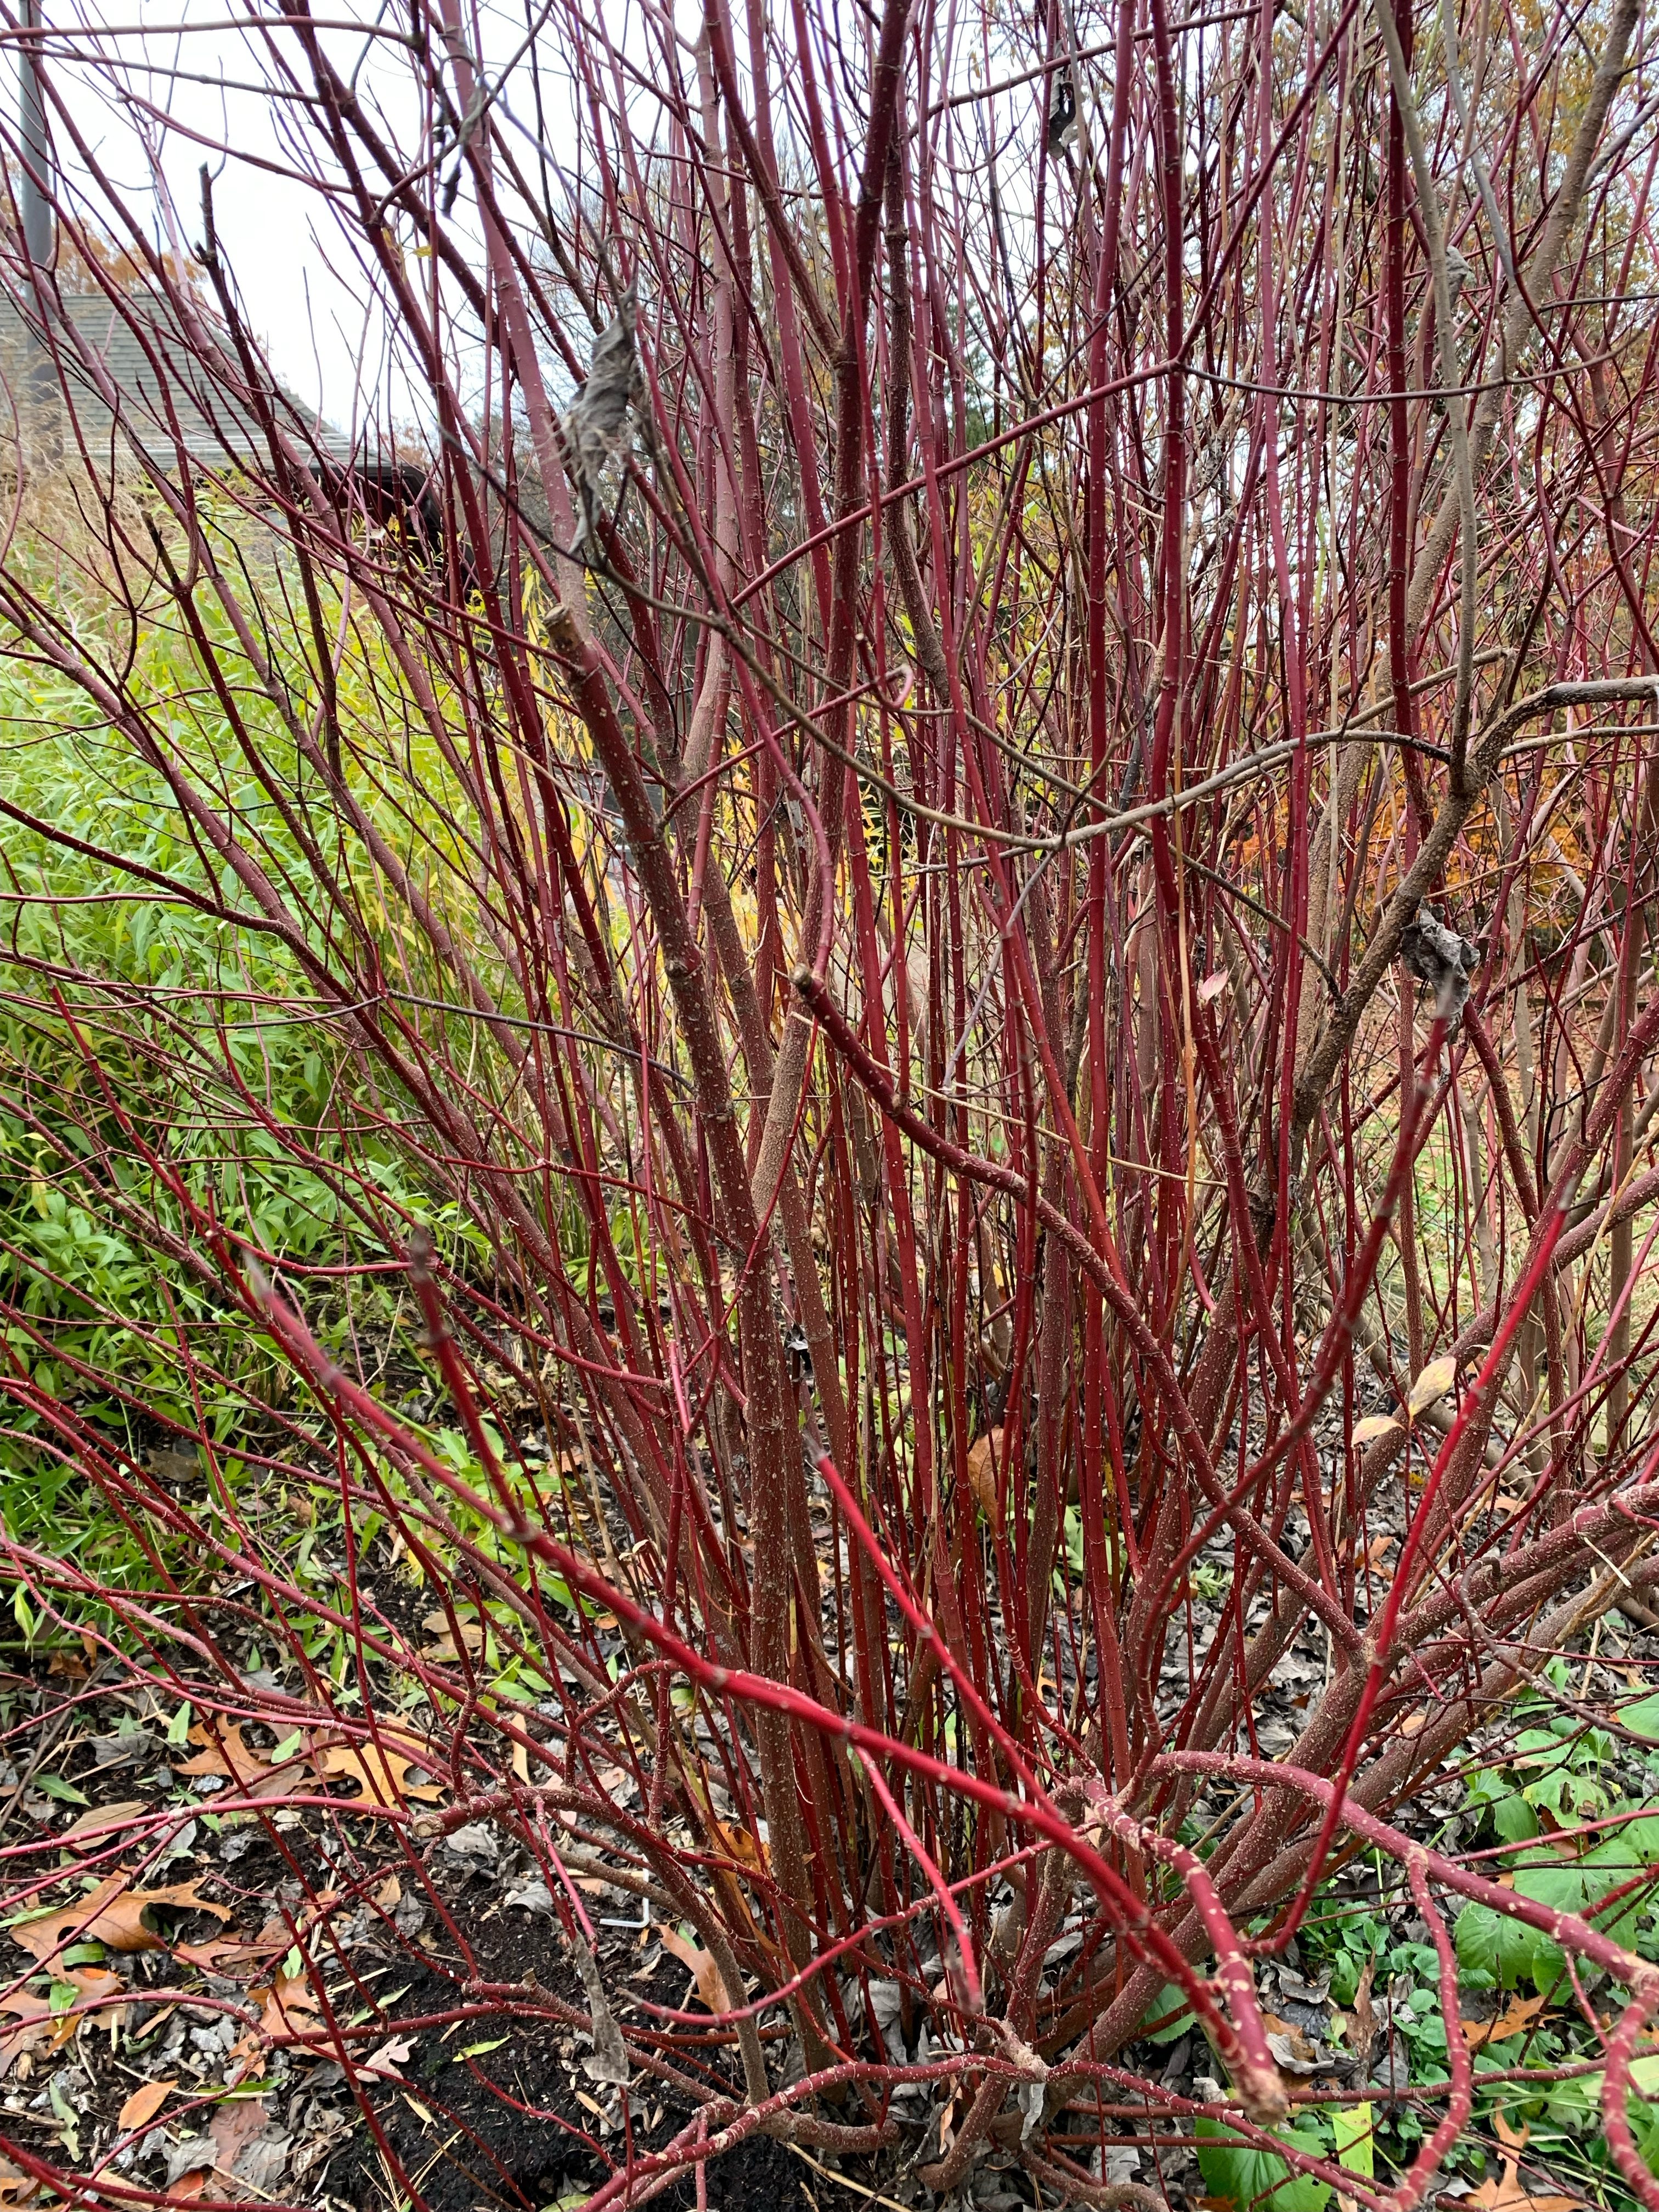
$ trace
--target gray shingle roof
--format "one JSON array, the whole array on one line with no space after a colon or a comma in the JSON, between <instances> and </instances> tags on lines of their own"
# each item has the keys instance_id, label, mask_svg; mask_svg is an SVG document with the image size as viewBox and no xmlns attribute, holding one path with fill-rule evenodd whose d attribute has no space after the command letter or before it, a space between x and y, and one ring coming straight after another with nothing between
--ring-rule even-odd
<instances>
[{"instance_id":1,"label":"gray shingle roof","mask_svg":"<svg viewBox=\"0 0 1659 2212\"><path fill-rule=\"evenodd\" d=\"M179 447L197 465L219 469L270 453L257 417L241 396L246 389L241 367L224 337L221 375L186 341L171 309L158 295L129 293L118 303L103 293L64 296L52 344L44 362L33 340L39 324L33 303L0 289L0 375L21 417L27 418L33 395L49 396L64 423L65 453L74 450L67 409L94 459L108 458L115 416L102 388L106 380L118 397L119 434L157 466L168 471L179 465ZM346 460L349 442L279 384L274 386L279 422L301 451Z\"/></svg>"}]
</instances>

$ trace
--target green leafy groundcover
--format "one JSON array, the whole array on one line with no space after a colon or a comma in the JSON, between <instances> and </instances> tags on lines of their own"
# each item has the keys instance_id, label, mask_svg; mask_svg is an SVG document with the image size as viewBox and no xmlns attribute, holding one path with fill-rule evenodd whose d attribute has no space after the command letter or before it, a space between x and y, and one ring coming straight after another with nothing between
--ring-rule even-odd
<instances>
[{"instance_id":1,"label":"green leafy groundcover","mask_svg":"<svg viewBox=\"0 0 1659 2212\"><path fill-rule=\"evenodd\" d=\"M1558 1657L1513 1700L1504 1742L1468 1776L1448 1847L1486 1849L1486 1871L1511 1881L1516 1896L1581 1916L1640 1956L1659 1959L1659 1694L1639 1695L1619 1708L1619 1731L1589 1725L1559 1698L1574 1688L1569 1662ZM1602 2034L1586 2019L1560 1946L1504 1912L1468 1903L1455 1915L1454 1937L1465 2005L1504 2027L1474 2051L1476 2091L1473 2119L1446 2160L1446 2173L1468 2185L1494 2175L1504 2143L1524 2130L1529 2161L1587 2202L1628 2212L1634 2200L1612 2162L1601 2115ZM1422 2106L1409 2099L1305 2111L1280 2137L1286 2148L1323 2156L1361 2177L1394 2180L1415 2155L1448 2080L1448 2025L1440 2008L1438 1956L1413 1920L1395 1868L1376 1859L1371 1901L1339 1881L1319 1893L1299 1938L1306 1972L1328 1974L1331 2005L1346 2012L1364 1983L1415 2087L1435 2094ZM1218 2121L1198 2121L1195 2147L1208 2197L1243 2212L1326 2212L1334 2190ZM1659 2052L1636 2060L1628 2113L1638 2149L1659 2172ZM1178 1990L1168 1986L1149 2010L1142 2035L1164 2045L1190 2032L1193 2020ZM1602 2016L1622 2002L1622 1992L1579 1962L1577 1983ZM1498 2078L1517 2069L1584 2068L1560 2081Z\"/></svg>"},{"instance_id":2,"label":"green leafy groundcover","mask_svg":"<svg viewBox=\"0 0 1659 2212\"><path fill-rule=\"evenodd\" d=\"M1245 2141L1221 2122L1201 2118L1195 2122L1196 2154L1208 2196L1231 2203L1241 2212L1323 2212L1333 2192L1329 2185L1307 2174L1293 2173L1286 2160ZM1329 2156L1334 2145L1319 2119L1306 2118L1276 2132L1291 2148L1312 2156ZM1364 2150L1369 2165L1369 2138Z\"/></svg>"}]
</instances>

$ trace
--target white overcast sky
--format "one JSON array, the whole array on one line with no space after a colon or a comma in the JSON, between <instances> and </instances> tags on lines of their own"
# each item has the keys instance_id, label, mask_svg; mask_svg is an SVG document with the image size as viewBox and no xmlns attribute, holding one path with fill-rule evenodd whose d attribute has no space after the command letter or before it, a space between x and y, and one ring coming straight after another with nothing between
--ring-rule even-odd
<instances>
[{"instance_id":1,"label":"white overcast sky","mask_svg":"<svg viewBox=\"0 0 1659 2212\"><path fill-rule=\"evenodd\" d=\"M364 392L380 422L422 422L428 410L395 358L388 361L378 315L365 309L371 289L323 194L288 172L318 157L314 143L297 156L291 106L257 88L271 82L275 66L263 35L234 27L237 21L280 22L265 0L45 0L52 81L90 148L132 208L144 207L154 238L165 240L164 198L173 199L176 241L189 249L201 237L199 170L204 157L212 165L217 234L251 323L282 381L339 430L356 428ZM389 25L404 21L399 0L313 0L313 21L345 27L322 34L334 64L384 115L387 134L416 159L417 120L401 49L366 36L383 10ZM961 188L977 192L987 137L1024 119L1041 94L1028 88L960 118L969 158ZM475 17L488 69L522 60L525 0L488 0ZM652 55L639 10L662 0L601 0L607 32L623 50ZM965 68L976 79L982 61L971 38L936 58L951 79ZM548 32L538 46L545 93L556 102L561 57L557 35ZM463 249L479 250L465 185L447 225ZM657 132L647 64L629 95L647 137ZM516 69L500 110L509 128L525 131L523 73ZM1003 216L1018 222L1024 170L1018 161L1003 179ZM15 58L0 51L8 120L16 114ZM136 122L121 99L121 86L168 122ZM683 40L698 27L702 0L678 0ZM61 136L56 141L67 180L76 181L76 161ZM787 9L772 9L772 33L788 46ZM568 128L550 107L548 130ZM96 52L97 62L63 58ZM3 0L9 16L21 0Z\"/></svg>"},{"instance_id":2,"label":"white overcast sky","mask_svg":"<svg viewBox=\"0 0 1659 2212\"><path fill-rule=\"evenodd\" d=\"M283 381L342 428L349 423L365 389L403 421L420 417L422 407L385 355L377 317L365 312L368 288L323 196L291 173L296 165L283 103L249 86L271 72L270 54L226 21L245 13L235 0L45 0L48 28L94 30L105 64L120 57L131 90L171 120L160 128L123 105L110 68L51 60L51 80L100 164L135 209L143 206L156 242L167 242L165 198L171 196L177 240L190 248L201 236L199 171L205 159L214 172L214 205L219 240L251 323ZM395 106L404 82L394 57L376 64L384 51L340 31L327 44L347 73L363 58L360 88ZM376 0L325 0L315 12L328 20L374 21ZM86 177L61 132L53 137L66 182ZM9 118L16 115L15 66L9 53L0 66L13 81L5 102ZM468 229L465 203L454 210L454 227ZM88 197L88 213L99 214L98 198ZM166 191L156 188L157 161Z\"/></svg>"}]
</instances>

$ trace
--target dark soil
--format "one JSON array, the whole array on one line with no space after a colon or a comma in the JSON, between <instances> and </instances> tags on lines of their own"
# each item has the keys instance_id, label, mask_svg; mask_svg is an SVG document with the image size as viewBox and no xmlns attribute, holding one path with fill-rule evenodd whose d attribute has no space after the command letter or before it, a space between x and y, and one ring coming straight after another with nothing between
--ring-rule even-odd
<instances>
[{"instance_id":1,"label":"dark soil","mask_svg":"<svg viewBox=\"0 0 1659 2212\"><path fill-rule=\"evenodd\" d=\"M625 2119L618 2091L587 2076L587 2040L532 2009L550 1996L586 2014L586 1999L555 1920L505 1900L526 1873L504 1840L494 1863L470 1863L438 1837L418 1841L371 1810L351 1810L356 1784L343 1784L341 1807L220 1820L213 1807L225 1784L181 1771L198 1747L166 1741L167 1714L109 1692L72 1657L47 1679L10 1678L14 1705L58 1717L27 1733L44 1759L27 1759L14 1736L13 1773L0 1793L0 1842L34 1847L41 1907L74 1904L97 1881L129 1873L133 1889L185 1884L229 1916L151 1904L143 1917L161 1948L127 1953L96 1944L69 1951L66 1963L116 1977L125 2014L117 2039L91 2021L54 2049L43 2034L8 2049L9 2020L0 2015L0 2144L83 2175L115 2154L113 2179L161 2189L188 2147L240 2109L272 2148L264 2198L332 2212L477 2212L498 2206L533 2212L586 2194L628 2160L665 2147L693 2116L685 2096L636 2069ZM355 2067L382 2062L387 2078L360 2081L361 2101L326 2050L277 2052L262 2075L235 2065L232 2040L257 2021L295 1923L307 1923L335 2023L362 2030L349 2045ZM861 2212L868 2202L780 2142L756 2136L706 2168L707 2204L792 2212ZM617 2019L638 2027L640 2000L685 2009L689 1977L652 1928L605 1929L604 1919L638 1914L631 1899L587 1882L605 1990ZM729 2049L665 2022L668 2063L717 2089L736 2084ZM99 1808L125 1808L130 1822L167 1810L178 1845L161 1867L140 1836L76 1837ZM176 2084L139 2142L122 2152L121 2110L148 2080ZM261 2191L187 2168L172 2186L259 2202ZM46 1988L21 1949L0 1935L3 1982ZM696 2204L696 2172L690 2169L651 2201L677 2211ZM263 1939L260 1955L217 1958L198 1947ZM245 1743L269 1753L272 1732L249 1723ZM379 1578L386 1600L411 1602L388 1574ZM69 1800L40 1788L46 1774L77 1794ZM514 1985L525 1989L531 2014L510 2008Z\"/></svg>"}]
</instances>

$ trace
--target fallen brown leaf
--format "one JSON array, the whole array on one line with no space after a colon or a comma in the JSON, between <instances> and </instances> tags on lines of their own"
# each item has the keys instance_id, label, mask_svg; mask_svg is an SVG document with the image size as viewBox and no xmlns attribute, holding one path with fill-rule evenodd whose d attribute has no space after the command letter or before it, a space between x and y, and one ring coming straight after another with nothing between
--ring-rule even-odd
<instances>
[{"instance_id":1,"label":"fallen brown leaf","mask_svg":"<svg viewBox=\"0 0 1659 2212\"><path fill-rule=\"evenodd\" d=\"M230 2175L244 2147L266 2127L270 2117L261 2097L230 2098L218 2105L207 2132L216 2151L216 2167L222 2174Z\"/></svg>"},{"instance_id":2,"label":"fallen brown leaf","mask_svg":"<svg viewBox=\"0 0 1659 2212\"><path fill-rule=\"evenodd\" d=\"M52 2019L47 1999L21 1992L0 2000L0 2013L11 2014L20 2024L0 2034L0 2080L3 2080L19 2057L39 2049L46 2042Z\"/></svg>"},{"instance_id":3,"label":"fallen brown leaf","mask_svg":"<svg viewBox=\"0 0 1659 2212\"><path fill-rule=\"evenodd\" d=\"M401 2069L413 2054L414 2039L404 2037L392 2039L363 2063L358 2070L362 2075L402 2081Z\"/></svg>"},{"instance_id":4,"label":"fallen brown leaf","mask_svg":"<svg viewBox=\"0 0 1659 2212\"><path fill-rule=\"evenodd\" d=\"M741 1864L755 1871L764 1874L768 1865L767 1853L757 1839L747 1831L737 1829L716 1820L711 1820L710 1826L715 1839L725 1851Z\"/></svg>"},{"instance_id":5,"label":"fallen brown leaf","mask_svg":"<svg viewBox=\"0 0 1659 2212\"><path fill-rule=\"evenodd\" d=\"M135 2130L143 2127L161 2109L177 2082L175 2078L148 2082L128 2096L118 2116L118 2124L123 2130Z\"/></svg>"},{"instance_id":6,"label":"fallen brown leaf","mask_svg":"<svg viewBox=\"0 0 1659 2212\"><path fill-rule=\"evenodd\" d=\"M1282 2069L1291 2073L1312 2073L1320 2063L1320 2052L1303 2031L1292 2023L1265 2011L1261 2015L1271 2052Z\"/></svg>"},{"instance_id":7,"label":"fallen brown leaf","mask_svg":"<svg viewBox=\"0 0 1659 2212\"><path fill-rule=\"evenodd\" d=\"M1461 2026L1471 2051L1477 2051L1488 2043L1501 2042L1528 2029L1543 2009L1547 1999L1541 1996L1525 1999L1518 1995L1513 1996L1504 2011L1489 2021L1462 2020Z\"/></svg>"},{"instance_id":8,"label":"fallen brown leaf","mask_svg":"<svg viewBox=\"0 0 1659 2212\"><path fill-rule=\"evenodd\" d=\"M436 1639L426 1648L426 1656L453 1660L460 1655L448 1617L440 1609L423 1617L422 1626ZM476 1656L483 1651L485 1641L485 1631L480 1624L473 1620L462 1620L459 1623L461 1644L469 1655Z\"/></svg>"},{"instance_id":9,"label":"fallen brown leaf","mask_svg":"<svg viewBox=\"0 0 1659 2212\"><path fill-rule=\"evenodd\" d=\"M711 2014L724 2014L732 2007L714 1956L669 1925L661 1929L662 1947L682 1962L692 1974L696 1996Z\"/></svg>"},{"instance_id":10,"label":"fallen brown leaf","mask_svg":"<svg viewBox=\"0 0 1659 2212\"><path fill-rule=\"evenodd\" d=\"M88 2016L82 2008L88 2002L116 1995L125 1988L118 1977L100 1966L52 1969L55 1976L72 1985L76 1992L75 2002L61 2012L54 2012L48 1998L23 1991L0 2000L0 2013L10 2014L20 2025L0 2034L0 2078L3 2078L16 2060L44 2046L55 2051L70 2041ZM125 2024L127 2008L123 2005L104 2008L92 2016L99 2024L118 2027Z\"/></svg>"},{"instance_id":11,"label":"fallen brown leaf","mask_svg":"<svg viewBox=\"0 0 1659 2212\"><path fill-rule=\"evenodd\" d=\"M145 1911L161 1905L210 1913L222 1923L232 1917L229 1908L200 1897L198 1881L143 1890L129 1888L130 1875L118 1871L76 1903L54 1909L10 1928L12 1939L40 1964L51 1962L69 1942L98 1941L118 1953L164 1949L164 1941L143 1920Z\"/></svg>"},{"instance_id":12,"label":"fallen brown leaf","mask_svg":"<svg viewBox=\"0 0 1659 2212\"><path fill-rule=\"evenodd\" d=\"M270 2036L308 2033L315 2027L319 2007L315 1992L302 1972L291 1977L280 1975L267 1990L253 1991L254 1999L262 2001L261 2027ZM310 2020L298 2016L306 2014L314 2015Z\"/></svg>"},{"instance_id":13,"label":"fallen brown leaf","mask_svg":"<svg viewBox=\"0 0 1659 2212\"><path fill-rule=\"evenodd\" d=\"M246 1746L240 1724L232 1723L210 1730L200 1723L189 1729L189 1740L203 1747L193 1757L179 1763L177 1771L191 1776L221 1776L245 1784L266 1772L271 1764L261 1751Z\"/></svg>"},{"instance_id":14,"label":"fallen brown leaf","mask_svg":"<svg viewBox=\"0 0 1659 2212\"><path fill-rule=\"evenodd\" d=\"M204 1972L218 1972L264 1965L274 1954L288 1950L290 1940L284 1930L278 1941L252 1941L231 1937L214 1937L199 1943L180 1943L175 1947L175 1957Z\"/></svg>"},{"instance_id":15,"label":"fallen brown leaf","mask_svg":"<svg viewBox=\"0 0 1659 2212\"><path fill-rule=\"evenodd\" d=\"M968 2094L953 2075L947 2081L945 2087L950 2094L940 2107L939 2129L939 2142L941 2155L947 2154L968 2107Z\"/></svg>"},{"instance_id":16,"label":"fallen brown leaf","mask_svg":"<svg viewBox=\"0 0 1659 2212\"><path fill-rule=\"evenodd\" d=\"M235 2161L234 2180L261 2200L269 2201L286 2171L291 2144L287 2134L272 2134L268 2127L264 2133L246 2143Z\"/></svg>"},{"instance_id":17,"label":"fallen brown leaf","mask_svg":"<svg viewBox=\"0 0 1659 2212\"><path fill-rule=\"evenodd\" d=\"M1529 2139L1530 2130L1526 2122L1514 2127L1501 2111L1493 2114L1493 2125L1503 2148L1500 2153L1501 2173L1488 2176L1464 2201L1465 2204L1481 2208L1481 2212L1581 2212L1583 2200L1559 2195L1534 2196L1518 2178L1518 2160Z\"/></svg>"},{"instance_id":18,"label":"fallen brown leaf","mask_svg":"<svg viewBox=\"0 0 1659 2212\"><path fill-rule=\"evenodd\" d=\"M1535 2195L1520 2181L1516 2160L1504 2156L1500 2175L1490 2175L1463 2200L1464 2205L1481 2208L1481 2212L1580 2212L1583 2200L1560 2195Z\"/></svg>"},{"instance_id":19,"label":"fallen brown leaf","mask_svg":"<svg viewBox=\"0 0 1659 2212\"><path fill-rule=\"evenodd\" d=\"M201 1723L190 1729L190 1740L204 1747L193 1758L180 1764L178 1771L194 1777L218 1776L235 1783L246 1794L263 1798L296 1785L310 1770L310 1759L305 1752L275 1765L261 1751L245 1743L240 1724L230 1723L211 1733Z\"/></svg>"},{"instance_id":20,"label":"fallen brown leaf","mask_svg":"<svg viewBox=\"0 0 1659 2212\"><path fill-rule=\"evenodd\" d=\"M52 2033L53 2050L70 2041L85 2019L113 2031L125 2027L128 2017L125 2003L103 2007L89 2015L78 2008L125 1993L125 1986L119 1977L103 1966L94 1966L68 1969L67 1979L77 1991L76 2006L60 2016ZM63 1971L54 1966L54 1975Z\"/></svg>"},{"instance_id":21,"label":"fallen brown leaf","mask_svg":"<svg viewBox=\"0 0 1659 2212\"><path fill-rule=\"evenodd\" d=\"M1378 2021L1371 2000L1376 1961L1367 1960L1358 1981L1350 2016L1349 2046L1355 2057L1357 2078L1363 2081L1368 2077L1378 2034Z\"/></svg>"},{"instance_id":22,"label":"fallen brown leaf","mask_svg":"<svg viewBox=\"0 0 1659 2212\"><path fill-rule=\"evenodd\" d=\"M410 1784L404 1779L414 1761L395 1751L369 1744L360 1747L337 1744L320 1753L319 1771L329 1778L353 1779L362 1785L354 1804L373 1809L398 1810L409 1798L434 1802L441 1797L441 1790L432 1784Z\"/></svg>"},{"instance_id":23,"label":"fallen brown leaf","mask_svg":"<svg viewBox=\"0 0 1659 2212\"><path fill-rule=\"evenodd\" d=\"M149 1809L143 1801L123 1801L103 1806L88 1808L59 1834L59 1843L83 1842L95 1835L106 1832L112 1833L131 1825Z\"/></svg>"}]
</instances>

